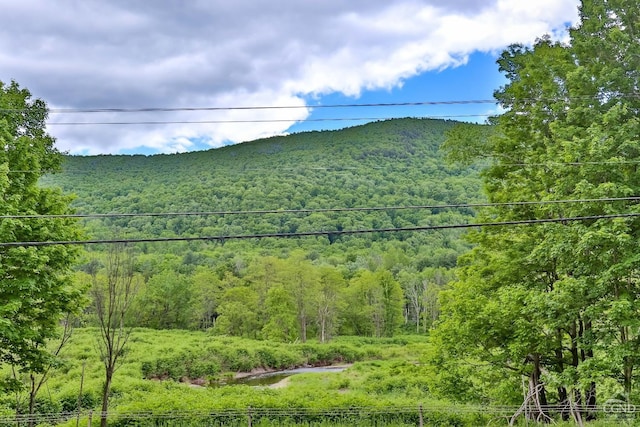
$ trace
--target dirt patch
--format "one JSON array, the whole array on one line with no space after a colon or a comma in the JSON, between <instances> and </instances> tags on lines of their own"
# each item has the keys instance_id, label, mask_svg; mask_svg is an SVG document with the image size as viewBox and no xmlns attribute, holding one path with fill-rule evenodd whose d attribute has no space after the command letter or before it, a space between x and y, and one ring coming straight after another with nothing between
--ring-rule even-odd
<instances>
[{"instance_id":1,"label":"dirt patch","mask_svg":"<svg viewBox=\"0 0 640 427\"><path fill-rule=\"evenodd\" d=\"M267 387L274 389L279 389L284 388L288 386L290 382L290 377L286 377L288 378L285 378L280 381L269 386Z\"/></svg>"}]
</instances>

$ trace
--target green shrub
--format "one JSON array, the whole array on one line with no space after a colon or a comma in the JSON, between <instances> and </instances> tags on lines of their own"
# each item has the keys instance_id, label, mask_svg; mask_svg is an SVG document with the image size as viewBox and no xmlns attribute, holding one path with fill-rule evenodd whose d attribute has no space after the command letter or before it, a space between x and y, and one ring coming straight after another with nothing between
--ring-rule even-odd
<instances>
[{"instance_id":1,"label":"green shrub","mask_svg":"<svg viewBox=\"0 0 640 427\"><path fill-rule=\"evenodd\" d=\"M72 412L77 411L78 407L78 403L80 403L80 409L90 409L98 405L101 399L96 394L91 391L83 391L80 400L78 395L65 395L60 397L59 401L61 408L62 412Z\"/></svg>"},{"instance_id":2,"label":"green shrub","mask_svg":"<svg viewBox=\"0 0 640 427\"><path fill-rule=\"evenodd\" d=\"M190 367L189 371L187 373L187 377L193 379L199 378L203 378L215 375L221 372L221 368L220 363L216 360L195 360Z\"/></svg>"}]
</instances>

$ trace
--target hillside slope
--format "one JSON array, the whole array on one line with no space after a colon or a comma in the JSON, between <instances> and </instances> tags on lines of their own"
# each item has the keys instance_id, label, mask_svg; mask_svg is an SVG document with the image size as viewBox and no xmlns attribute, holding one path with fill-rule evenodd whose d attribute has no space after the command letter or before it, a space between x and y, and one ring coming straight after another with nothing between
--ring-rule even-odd
<instances>
[{"instance_id":1,"label":"hillside slope","mask_svg":"<svg viewBox=\"0 0 640 427\"><path fill-rule=\"evenodd\" d=\"M79 213L143 213L318 209L449 204L481 201L480 182L475 171L446 166L438 149L446 131L457 123L452 121L420 119L396 119L335 131L311 132L271 138L206 151L168 155L140 156L68 156L64 165L64 172L44 179L42 184L61 186L65 192L76 194L75 205ZM408 209L370 212L337 212L108 218L92 219L86 222L89 235L93 238L183 236L208 236L404 227L465 222L472 213L469 209L445 210ZM425 232L421 233L377 233L341 237L331 246L326 238L276 239L234 243L246 251L261 247L300 247L326 254L344 254L369 247L376 241L382 251L390 241L406 241L403 251L412 256L420 255L425 265L452 265L456 256L464 247L457 238L460 232ZM195 250L203 245L175 243L155 246L151 251L183 253L186 247Z\"/></svg>"}]
</instances>

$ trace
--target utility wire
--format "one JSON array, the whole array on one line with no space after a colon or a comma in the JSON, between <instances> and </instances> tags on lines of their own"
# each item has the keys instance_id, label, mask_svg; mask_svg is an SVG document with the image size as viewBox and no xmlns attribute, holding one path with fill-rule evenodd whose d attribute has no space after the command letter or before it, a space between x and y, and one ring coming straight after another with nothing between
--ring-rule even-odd
<instances>
[{"instance_id":1,"label":"utility wire","mask_svg":"<svg viewBox=\"0 0 640 427\"><path fill-rule=\"evenodd\" d=\"M69 108L49 109L50 113L64 114L73 113L128 113L151 112L172 112L205 111L222 111L245 110L279 110L284 109L349 108L376 107L396 107L417 106L440 105L458 105L481 104L498 104L497 100L484 99L486 100L455 100L433 101L400 102L390 103L363 103L341 104L294 105L282 106L240 106L218 107L157 107L129 108L97 108L77 109Z\"/></svg>"},{"instance_id":2,"label":"utility wire","mask_svg":"<svg viewBox=\"0 0 640 427\"><path fill-rule=\"evenodd\" d=\"M176 124L227 124L266 123L289 122L318 122L341 121L385 121L400 117L387 117L356 117L352 118L346 117L322 118L314 118L302 119L298 118L286 119L259 119L237 120L212 120L190 121L146 121L106 122L47 122L47 126L58 126L65 125L69 126L92 125L143 125ZM438 115L419 117L414 118L427 119L458 118L473 117L487 117L494 114L468 114L446 115Z\"/></svg>"},{"instance_id":3,"label":"utility wire","mask_svg":"<svg viewBox=\"0 0 640 427\"><path fill-rule=\"evenodd\" d=\"M176 237L154 238L126 239L71 241L41 241L19 242L0 242L0 247L38 247L60 245L115 244L169 242L183 241L187 242L198 241L211 241L224 242L228 240L275 238L284 238L322 236L333 237L344 235L373 233L430 231L448 229L460 229L482 227L489 227L567 222L621 218L639 217L640 213L628 213L626 214L602 215L522 220L493 222L485 223L444 225L371 229L345 230L300 232L290 233L274 233L239 235L196 237Z\"/></svg>"},{"instance_id":4,"label":"utility wire","mask_svg":"<svg viewBox=\"0 0 640 427\"><path fill-rule=\"evenodd\" d=\"M640 196L629 196L631 197L580 199L529 201L522 201L491 203L480 203L433 205L419 205L397 206L339 208L307 209L274 209L239 211L207 211L135 213L71 214L31 215L26 214L12 215L0 215L0 219L43 219L66 218L110 218L133 217L155 217L178 216L247 215L278 214L319 213L388 211L403 210L444 209L515 206L561 204L576 203L588 203L630 201L640 201Z\"/></svg>"},{"instance_id":5,"label":"utility wire","mask_svg":"<svg viewBox=\"0 0 640 427\"><path fill-rule=\"evenodd\" d=\"M586 165L590 166L597 165L611 165L634 164L639 164L640 160L618 160L614 161L587 161L565 162L561 162L519 163L497 163L493 166L521 166L525 167L532 166L582 166Z\"/></svg>"},{"instance_id":6,"label":"utility wire","mask_svg":"<svg viewBox=\"0 0 640 427\"><path fill-rule=\"evenodd\" d=\"M520 163L500 163L495 166L520 166L524 167L535 166L581 166L586 165L590 166L597 165L617 165L640 164L640 160L616 160L616 161L558 162ZM316 166L303 168L297 167L271 167L257 168L253 167L249 168L241 167L234 171L239 173L257 171L295 171L302 170L307 171L312 170L316 170L332 172L333 171L338 172L361 169L361 166ZM6 173L34 173L58 175L68 173L88 173L95 172L94 170L74 169L64 169L61 171L54 172L42 170L10 170ZM367 165L367 169L389 169L389 167L385 166ZM414 168L412 165L394 167L394 170ZM119 155L115 154L105 156L120 157L133 157L136 155ZM145 169L127 169L127 172L141 172L146 171ZM92 156L81 156L84 157L94 157Z\"/></svg>"},{"instance_id":7,"label":"utility wire","mask_svg":"<svg viewBox=\"0 0 640 427\"><path fill-rule=\"evenodd\" d=\"M152 112L222 111L245 110L279 110L283 109L350 108L375 107L396 107L442 105L496 104L500 102L495 99L478 99L476 100L451 100L429 101L376 103L325 104L311 105L261 106L192 107L150 107L128 108L52 108L47 111L52 114L98 113L129 113ZM518 102L549 102L579 100L596 100L600 99L599 95L594 95L590 96L564 97L538 98L521 98ZM26 109L14 109L0 108L0 113L5 112L9 113L26 111ZM618 98L637 98L639 93L619 94Z\"/></svg>"}]
</instances>

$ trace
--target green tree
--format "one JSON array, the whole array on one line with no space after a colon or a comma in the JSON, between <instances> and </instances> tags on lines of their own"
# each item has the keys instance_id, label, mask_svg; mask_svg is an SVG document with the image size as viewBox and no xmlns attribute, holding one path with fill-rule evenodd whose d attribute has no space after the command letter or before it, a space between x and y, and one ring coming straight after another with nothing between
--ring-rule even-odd
<instances>
[{"instance_id":1,"label":"green tree","mask_svg":"<svg viewBox=\"0 0 640 427\"><path fill-rule=\"evenodd\" d=\"M453 270L440 267L441 268L428 268L420 273L422 288L424 292L421 296L423 310L422 314L423 330L425 332L437 322L440 313L439 296L440 291L444 289L455 277Z\"/></svg>"},{"instance_id":2,"label":"green tree","mask_svg":"<svg viewBox=\"0 0 640 427\"><path fill-rule=\"evenodd\" d=\"M495 206L480 213L479 221L524 220L540 218L596 217L589 220L560 222L528 228L502 227L484 228L469 237L478 246L461 262L460 279L443 297L443 317L439 330L449 337L450 348L529 377L530 396L538 408L547 401L550 386L555 387L555 397L562 406L596 405L596 385L611 370L625 393L630 394L637 364L639 287L640 260L635 243L640 236L640 222L637 218L597 219L603 215L638 212L636 203L629 201ZM638 29L639 3L626 0L584 0L580 6L581 24L570 32L569 46L542 38L531 48L515 45L506 50L497 62L510 82L494 95L507 112L493 119L495 130L478 148L477 154L492 161L483 173L487 195L491 202L593 199L636 195L640 190L640 177L635 169L640 155L638 139L640 100L636 95L640 85ZM549 415L538 409L529 414L544 418ZM454 141L449 147L461 146Z\"/></svg>"},{"instance_id":3,"label":"green tree","mask_svg":"<svg viewBox=\"0 0 640 427\"><path fill-rule=\"evenodd\" d=\"M382 334L389 337L394 335L398 328L402 323L402 311L404 299L402 290L400 284L396 281L391 273L385 269L376 273L381 292L381 300L383 312L383 317Z\"/></svg>"},{"instance_id":4,"label":"green tree","mask_svg":"<svg viewBox=\"0 0 640 427\"><path fill-rule=\"evenodd\" d=\"M62 332L58 342L56 342L54 347L49 350L51 357L49 363L42 372L37 373L32 371L27 373L20 373L14 365L12 368L12 379L18 383L22 383L21 389L16 389L16 415L20 414L24 407L24 401L27 401L28 426L34 426L37 420L35 416L37 399L38 394L42 388L42 386L46 384L50 374L55 368L60 361L61 352L71 338L74 320L69 313L61 320L62 326ZM26 397L22 392L23 387L27 389Z\"/></svg>"},{"instance_id":5,"label":"green tree","mask_svg":"<svg viewBox=\"0 0 640 427\"><path fill-rule=\"evenodd\" d=\"M281 285L277 285L270 288L267 294L265 305L267 319L262 331L264 338L282 341L291 341L297 337L297 329L296 306L293 296L285 289Z\"/></svg>"},{"instance_id":6,"label":"green tree","mask_svg":"<svg viewBox=\"0 0 640 427\"><path fill-rule=\"evenodd\" d=\"M416 327L416 332L425 332L437 321L439 314L439 306L438 297L440 292L451 279L452 275L451 271L444 268L427 268L419 273L412 271L404 270L400 272L398 278L407 301L406 312L407 322L414 322Z\"/></svg>"},{"instance_id":7,"label":"green tree","mask_svg":"<svg viewBox=\"0 0 640 427\"><path fill-rule=\"evenodd\" d=\"M283 271L286 270L284 260L271 256L261 256L254 260L249 266L247 270L247 274L243 278L258 295L257 314L261 324L266 323L269 316L267 305L267 299L269 290L273 287L283 284Z\"/></svg>"},{"instance_id":8,"label":"green tree","mask_svg":"<svg viewBox=\"0 0 640 427\"><path fill-rule=\"evenodd\" d=\"M298 322L299 335L301 342L306 342L308 330L313 321L315 313L315 309L314 304L317 300L319 281L319 275L317 267L304 257L303 252L296 252L289 258L285 260L281 274L284 285L287 290L293 297L296 309L296 314Z\"/></svg>"},{"instance_id":9,"label":"green tree","mask_svg":"<svg viewBox=\"0 0 640 427\"><path fill-rule=\"evenodd\" d=\"M20 242L77 240L81 234L74 220L67 218L36 218L41 215L62 215L72 213L69 207L70 198L62 195L58 189L40 187L38 181L42 175L60 170L61 156L54 146L54 139L44 131L48 111L42 100L32 100L30 92L12 81L8 86L0 81L0 200L0 215L35 215L35 218L0 218L0 241L8 243ZM44 346L47 340L57 336L59 323L65 313L78 310L83 292L71 285L70 269L79 252L74 246L56 245L39 247L26 245L12 246L0 246L0 363L8 363L25 372L42 373L50 365L51 355Z\"/></svg>"},{"instance_id":10,"label":"green tree","mask_svg":"<svg viewBox=\"0 0 640 427\"><path fill-rule=\"evenodd\" d=\"M191 278L193 293L191 313L191 325L196 328L205 329L215 326L215 321L218 314L217 309L223 293L222 283L211 269L199 267Z\"/></svg>"},{"instance_id":11,"label":"green tree","mask_svg":"<svg viewBox=\"0 0 640 427\"><path fill-rule=\"evenodd\" d=\"M219 315L214 329L219 333L252 338L257 338L260 324L257 313L259 296L254 290L246 286L236 286L225 291L218 309Z\"/></svg>"},{"instance_id":12,"label":"green tree","mask_svg":"<svg viewBox=\"0 0 640 427\"><path fill-rule=\"evenodd\" d=\"M338 316L339 312L343 306L340 296L342 289L346 286L346 282L340 272L334 268L329 266L321 266L319 272L319 282L318 291L316 295L316 300L314 304L317 310L316 320L317 318L319 339L321 343L329 341L338 327Z\"/></svg>"},{"instance_id":13,"label":"green tree","mask_svg":"<svg viewBox=\"0 0 640 427\"><path fill-rule=\"evenodd\" d=\"M403 294L400 285L388 270L380 270L373 272L366 270L350 281L348 288L345 292L346 306L343 313L345 325L354 333L359 335L392 336L402 323Z\"/></svg>"},{"instance_id":14,"label":"green tree","mask_svg":"<svg viewBox=\"0 0 640 427\"><path fill-rule=\"evenodd\" d=\"M135 312L138 319L136 323L141 326L159 329L188 329L192 309L192 293L191 284L186 276L170 271L165 271L150 278L145 287L138 297Z\"/></svg>"}]
</instances>

